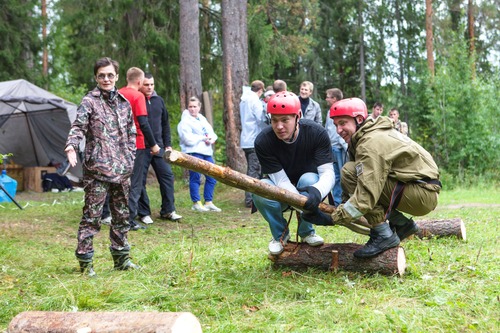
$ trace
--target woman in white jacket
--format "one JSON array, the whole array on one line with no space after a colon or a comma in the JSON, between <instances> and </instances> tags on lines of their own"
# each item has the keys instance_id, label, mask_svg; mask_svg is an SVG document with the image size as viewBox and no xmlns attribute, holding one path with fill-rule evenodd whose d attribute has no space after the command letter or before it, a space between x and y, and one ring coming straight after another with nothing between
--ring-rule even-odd
<instances>
[{"instance_id":1,"label":"woman in white jacket","mask_svg":"<svg viewBox=\"0 0 500 333\"><path fill-rule=\"evenodd\" d=\"M182 152L186 153L195 157L214 163L213 156L213 144L217 140L217 136L211 126L203 115L199 113L201 106L199 99L195 97L190 97L188 105L188 109L183 111L181 120L177 128L180 140L180 145ZM189 181L190 195L193 202L192 210L200 212L214 211L219 212L222 210L213 204L213 194L216 183L215 179L205 174L205 184L203 193L205 204L201 205L200 195L201 173L189 170Z\"/></svg>"}]
</instances>

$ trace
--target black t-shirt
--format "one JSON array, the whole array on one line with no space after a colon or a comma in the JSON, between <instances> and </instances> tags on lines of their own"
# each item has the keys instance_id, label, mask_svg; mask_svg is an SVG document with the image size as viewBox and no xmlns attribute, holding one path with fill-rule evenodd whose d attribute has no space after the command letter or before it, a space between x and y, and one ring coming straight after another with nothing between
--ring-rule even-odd
<instances>
[{"instance_id":1,"label":"black t-shirt","mask_svg":"<svg viewBox=\"0 0 500 333\"><path fill-rule=\"evenodd\" d=\"M329 136L324 128L315 122L307 119L301 119L299 123L299 134L295 142L290 144L283 141L278 138L273 131L272 126L266 127L257 137L255 141L255 150L262 168L262 174L268 174L275 173L283 169L292 183L296 185L300 177L307 172L318 172L317 168L321 165L333 162L333 158Z\"/></svg>"}]
</instances>

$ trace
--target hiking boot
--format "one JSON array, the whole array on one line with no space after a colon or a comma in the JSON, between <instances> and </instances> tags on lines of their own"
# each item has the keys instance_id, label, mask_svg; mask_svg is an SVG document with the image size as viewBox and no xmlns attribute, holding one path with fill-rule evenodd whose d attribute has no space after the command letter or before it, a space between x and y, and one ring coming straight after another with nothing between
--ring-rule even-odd
<instances>
[{"instance_id":1,"label":"hiking boot","mask_svg":"<svg viewBox=\"0 0 500 333\"><path fill-rule=\"evenodd\" d=\"M408 218L400 212L394 209L390 214L388 219L391 229L395 230L400 240L401 241L406 238L418 232L419 228L412 218Z\"/></svg>"},{"instance_id":2,"label":"hiking boot","mask_svg":"<svg viewBox=\"0 0 500 333\"><path fill-rule=\"evenodd\" d=\"M272 239L269 243L268 247L270 254L274 255L278 255L282 253L284 249L284 247L287 243L290 237L289 235L286 235L283 240L283 241Z\"/></svg>"},{"instance_id":3,"label":"hiking boot","mask_svg":"<svg viewBox=\"0 0 500 333\"><path fill-rule=\"evenodd\" d=\"M145 216L144 216L140 218L141 222L145 224L153 224L154 221L152 219L149 215Z\"/></svg>"},{"instance_id":4,"label":"hiking boot","mask_svg":"<svg viewBox=\"0 0 500 333\"><path fill-rule=\"evenodd\" d=\"M86 274L89 277L93 277L97 275L93 269L93 262L91 261L79 261L80 267L80 271L82 274L82 275Z\"/></svg>"},{"instance_id":5,"label":"hiking boot","mask_svg":"<svg viewBox=\"0 0 500 333\"><path fill-rule=\"evenodd\" d=\"M219 212L223 211L212 203L207 203L209 204L205 204L204 207L209 211Z\"/></svg>"},{"instance_id":6,"label":"hiking boot","mask_svg":"<svg viewBox=\"0 0 500 333\"><path fill-rule=\"evenodd\" d=\"M311 234L305 237L301 237L302 241L303 242L304 242L311 246L319 246L324 244L324 239L318 235L314 234L316 233L311 233Z\"/></svg>"},{"instance_id":7,"label":"hiking boot","mask_svg":"<svg viewBox=\"0 0 500 333\"><path fill-rule=\"evenodd\" d=\"M191 208L193 211L202 212L208 212L209 210L209 209L202 205L200 204L202 203L198 202L194 204Z\"/></svg>"},{"instance_id":8,"label":"hiking boot","mask_svg":"<svg viewBox=\"0 0 500 333\"><path fill-rule=\"evenodd\" d=\"M180 220L181 218L182 220L182 216L178 214L174 211L173 212L165 214L160 216L161 218L161 219L173 221L175 222Z\"/></svg>"},{"instance_id":9,"label":"hiking boot","mask_svg":"<svg viewBox=\"0 0 500 333\"><path fill-rule=\"evenodd\" d=\"M391 248L398 246L400 242L400 240L397 234L391 230L389 224L384 223L375 227L370 230L370 238L366 244L361 248L353 253L355 257L360 258L368 258L373 257Z\"/></svg>"},{"instance_id":10,"label":"hiking boot","mask_svg":"<svg viewBox=\"0 0 500 333\"><path fill-rule=\"evenodd\" d=\"M111 224L112 218L113 217L109 216L105 218L102 218L101 220L101 224L107 225L110 226Z\"/></svg>"}]
</instances>

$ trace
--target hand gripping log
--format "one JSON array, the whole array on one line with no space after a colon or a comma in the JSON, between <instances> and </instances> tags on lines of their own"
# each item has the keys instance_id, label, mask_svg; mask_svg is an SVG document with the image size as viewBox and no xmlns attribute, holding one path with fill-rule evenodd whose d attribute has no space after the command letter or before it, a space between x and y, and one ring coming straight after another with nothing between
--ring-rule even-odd
<instances>
[{"instance_id":1,"label":"hand gripping log","mask_svg":"<svg viewBox=\"0 0 500 333\"><path fill-rule=\"evenodd\" d=\"M250 192L271 200L282 202L299 209L302 209L307 199L307 197L266 183L233 170L227 167L223 167L175 150L166 151L163 157L167 162L176 165L198 172L208 175L227 185ZM355 232L366 235L369 235L369 224L361 219L347 224L339 224ZM319 209L324 212L330 214L335 211L335 207L322 202L319 206Z\"/></svg>"}]
</instances>

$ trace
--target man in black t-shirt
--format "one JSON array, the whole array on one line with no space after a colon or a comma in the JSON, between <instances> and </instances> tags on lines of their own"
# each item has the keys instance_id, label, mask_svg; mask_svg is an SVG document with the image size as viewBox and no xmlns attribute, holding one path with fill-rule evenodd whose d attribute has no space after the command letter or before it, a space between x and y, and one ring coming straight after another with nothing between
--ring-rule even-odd
<instances>
[{"instance_id":1,"label":"man in black t-shirt","mask_svg":"<svg viewBox=\"0 0 500 333\"><path fill-rule=\"evenodd\" d=\"M308 198L303 209L308 212L318 211L318 205L331 190L334 184L333 160L329 136L322 126L310 120L301 119L301 106L298 97L293 93L285 91L276 94L270 99L267 105L267 111L271 116L271 126L264 129L257 137L255 141L255 150L262 168L262 173L268 175L263 181L296 193L305 194ZM287 204L264 198L254 194L253 197L254 205L270 225L272 239L269 244L270 254L277 255L283 251L284 246L290 237L286 220L282 213L290 208ZM312 224L301 216L299 220L298 233L302 240L312 246L318 246L323 244L323 239L316 234Z\"/></svg>"}]
</instances>

